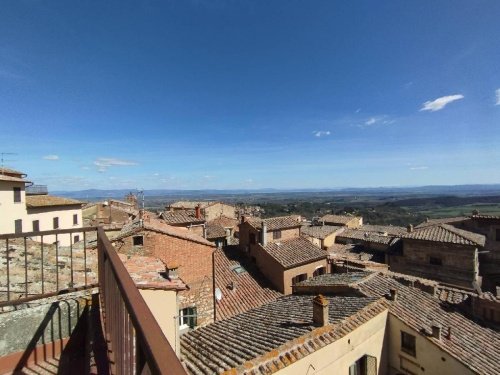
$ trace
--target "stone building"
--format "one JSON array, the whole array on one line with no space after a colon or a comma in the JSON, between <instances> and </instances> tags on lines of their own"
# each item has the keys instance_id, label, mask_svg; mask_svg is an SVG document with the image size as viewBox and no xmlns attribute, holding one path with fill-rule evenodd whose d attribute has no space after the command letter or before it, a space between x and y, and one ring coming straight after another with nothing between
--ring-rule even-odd
<instances>
[{"instance_id":1,"label":"stone building","mask_svg":"<svg viewBox=\"0 0 500 375\"><path fill-rule=\"evenodd\" d=\"M301 227L301 235L310 241L315 245L325 250L327 249L335 243L336 236L342 233L346 228L342 226L336 226L326 225L320 224L322 225L305 225Z\"/></svg>"},{"instance_id":2,"label":"stone building","mask_svg":"<svg viewBox=\"0 0 500 375\"><path fill-rule=\"evenodd\" d=\"M485 236L456 228L446 224L442 224L414 230L410 225L407 233L402 236L403 245L400 253L395 252L390 255L389 262L391 270L416 276L437 280L444 283L470 289L475 289L481 286L481 279L479 275L479 263L478 256L479 250L483 248L485 243Z\"/></svg>"},{"instance_id":3,"label":"stone building","mask_svg":"<svg viewBox=\"0 0 500 375\"><path fill-rule=\"evenodd\" d=\"M206 221L210 221L223 216L231 218L237 218L236 207L232 205L225 203L217 201L179 201L170 204L166 207L165 211L176 211L195 210L197 206L201 211L201 215Z\"/></svg>"},{"instance_id":4,"label":"stone building","mask_svg":"<svg viewBox=\"0 0 500 375\"><path fill-rule=\"evenodd\" d=\"M142 255L158 257L165 264L170 274L177 274L187 284L188 290L179 292L179 318L181 330L198 326L204 325L214 320L213 258L212 258L215 247L212 243L200 236L191 233L185 229L173 227L151 218L142 220L137 220L124 226L120 233L113 240L113 244L118 252L127 255Z\"/></svg>"},{"instance_id":5,"label":"stone building","mask_svg":"<svg viewBox=\"0 0 500 375\"><path fill-rule=\"evenodd\" d=\"M363 225L363 218L354 216L346 215L339 215L327 214L320 218L319 221L320 222L327 225L338 226L344 226L350 228L357 228Z\"/></svg>"}]
</instances>

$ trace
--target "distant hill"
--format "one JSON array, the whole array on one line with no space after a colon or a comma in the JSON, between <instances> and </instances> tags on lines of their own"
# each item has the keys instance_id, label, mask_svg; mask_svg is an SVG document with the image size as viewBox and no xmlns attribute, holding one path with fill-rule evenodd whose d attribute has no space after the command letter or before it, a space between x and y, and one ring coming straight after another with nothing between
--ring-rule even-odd
<instances>
[{"instance_id":1,"label":"distant hill","mask_svg":"<svg viewBox=\"0 0 500 375\"><path fill-rule=\"evenodd\" d=\"M210 197L257 195L267 195L271 194L290 195L302 195L305 193L332 194L343 196L416 196L420 197L425 196L453 195L458 196L478 196L495 195L500 194L500 184L491 184L489 185L452 185L448 186L440 185L433 186L401 187L348 188L322 189L275 189L271 188L257 189L217 189L195 190L161 189L144 190L145 197L182 197L192 199L214 199ZM51 194L65 197L92 201L112 198L121 199L130 192L138 192L133 189L115 189L111 190L95 189L87 189L89 190L71 191L57 191L51 192Z\"/></svg>"}]
</instances>

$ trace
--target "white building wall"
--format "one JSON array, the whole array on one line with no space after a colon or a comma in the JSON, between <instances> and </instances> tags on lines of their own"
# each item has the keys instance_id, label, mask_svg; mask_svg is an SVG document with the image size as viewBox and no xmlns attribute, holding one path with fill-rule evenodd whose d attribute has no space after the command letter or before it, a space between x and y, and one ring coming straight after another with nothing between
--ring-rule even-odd
<instances>
[{"instance_id":1,"label":"white building wall","mask_svg":"<svg viewBox=\"0 0 500 375\"><path fill-rule=\"evenodd\" d=\"M28 232L33 231L33 221L38 220L39 222L39 230L41 231L54 230L53 221L55 217L59 218L59 229L67 229L82 228L82 210L80 206L66 206L52 207L47 207L28 208L28 212L26 228L22 229ZM71 245L69 244L75 242L75 236L79 236L79 240L83 240L83 233L59 234L57 240L62 247ZM55 234L50 236L43 236L43 243L54 243L56 240ZM73 219L73 215L77 215L77 224L74 224ZM34 237L33 240L37 241L41 241L41 237Z\"/></svg>"},{"instance_id":2,"label":"white building wall","mask_svg":"<svg viewBox=\"0 0 500 375\"><path fill-rule=\"evenodd\" d=\"M0 234L15 233L15 226L14 221L18 219L22 219L22 230L24 231L28 228L26 222L27 216L25 192L25 184L22 182L0 181ZM14 202L14 187L18 187L21 188L21 202L17 203Z\"/></svg>"}]
</instances>

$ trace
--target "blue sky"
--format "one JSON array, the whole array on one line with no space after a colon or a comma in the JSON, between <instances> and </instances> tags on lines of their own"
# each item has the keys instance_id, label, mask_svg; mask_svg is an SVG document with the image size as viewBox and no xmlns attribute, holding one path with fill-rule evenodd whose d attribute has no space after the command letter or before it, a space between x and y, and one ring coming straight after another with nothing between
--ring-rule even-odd
<instances>
[{"instance_id":1,"label":"blue sky","mask_svg":"<svg viewBox=\"0 0 500 375\"><path fill-rule=\"evenodd\" d=\"M431 184L500 183L500 1L246 1L195 0L191 1L82 1L3 1L0 22L0 151L18 154L5 156L5 165L25 171L34 182L49 185L50 190L77 190L91 188L302 188L427 185Z\"/></svg>"}]
</instances>

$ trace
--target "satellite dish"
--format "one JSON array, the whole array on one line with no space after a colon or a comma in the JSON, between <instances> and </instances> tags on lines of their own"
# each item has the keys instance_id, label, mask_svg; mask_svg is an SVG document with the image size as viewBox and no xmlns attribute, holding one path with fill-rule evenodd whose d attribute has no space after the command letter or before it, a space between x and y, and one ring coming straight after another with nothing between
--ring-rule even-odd
<instances>
[{"instance_id":1,"label":"satellite dish","mask_svg":"<svg viewBox=\"0 0 500 375\"><path fill-rule=\"evenodd\" d=\"M220 301L221 300L223 296L221 290L217 287L215 290L215 297L217 301Z\"/></svg>"}]
</instances>

